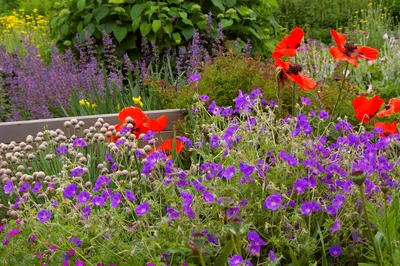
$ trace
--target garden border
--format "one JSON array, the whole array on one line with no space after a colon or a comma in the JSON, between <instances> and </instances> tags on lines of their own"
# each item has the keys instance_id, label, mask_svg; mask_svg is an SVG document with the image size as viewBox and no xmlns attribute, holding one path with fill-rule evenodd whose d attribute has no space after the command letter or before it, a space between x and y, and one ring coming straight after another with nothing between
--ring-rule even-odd
<instances>
[{"instance_id":1,"label":"garden border","mask_svg":"<svg viewBox=\"0 0 400 266\"><path fill-rule=\"evenodd\" d=\"M105 114L86 116L82 116L59 118L45 119L22 121L6 122L0 123L0 143L10 143L11 141L20 142L26 141L26 137L29 135L35 136L46 128L49 130L53 130L60 129L66 131L63 126L65 121L68 121L72 119L76 119L85 123L83 129L89 128L89 127L94 125L98 118L103 118L105 122L111 125L121 123L118 119L118 112L113 114ZM164 115L168 116L168 122L166 128L162 133L162 138L165 139L173 137L173 127L175 123L183 118L183 110L177 109L167 109L165 110L145 111L145 114L150 118L157 119L159 116Z\"/></svg>"}]
</instances>

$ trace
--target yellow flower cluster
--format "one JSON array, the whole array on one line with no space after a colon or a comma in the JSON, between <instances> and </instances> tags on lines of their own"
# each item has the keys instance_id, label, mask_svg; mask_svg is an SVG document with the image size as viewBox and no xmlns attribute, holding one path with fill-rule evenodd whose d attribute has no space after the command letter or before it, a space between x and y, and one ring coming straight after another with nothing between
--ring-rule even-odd
<instances>
[{"instance_id":1,"label":"yellow flower cluster","mask_svg":"<svg viewBox=\"0 0 400 266\"><path fill-rule=\"evenodd\" d=\"M97 107L96 103L91 103L88 101L84 99L81 99L79 102L79 103L81 106L85 106L85 104L88 108L92 108L93 109Z\"/></svg>"},{"instance_id":2,"label":"yellow flower cluster","mask_svg":"<svg viewBox=\"0 0 400 266\"><path fill-rule=\"evenodd\" d=\"M137 96L139 97L132 97L132 99L135 105L138 106L143 107L143 104L141 100L141 96Z\"/></svg>"},{"instance_id":3,"label":"yellow flower cluster","mask_svg":"<svg viewBox=\"0 0 400 266\"><path fill-rule=\"evenodd\" d=\"M0 17L0 41L6 40L10 35L16 32L24 36L24 35L35 32L42 36L47 36L49 28L48 22L43 15L37 14L38 10L36 9L33 10L33 13L29 14L25 14L25 12L22 8L17 11L13 10L12 14L6 16Z\"/></svg>"}]
</instances>

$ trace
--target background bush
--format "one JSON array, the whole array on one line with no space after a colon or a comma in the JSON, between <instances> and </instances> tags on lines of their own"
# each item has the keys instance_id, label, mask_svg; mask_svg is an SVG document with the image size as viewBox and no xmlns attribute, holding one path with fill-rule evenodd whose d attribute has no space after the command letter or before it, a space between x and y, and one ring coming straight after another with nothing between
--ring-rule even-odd
<instances>
[{"instance_id":1,"label":"background bush","mask_svg":"<svg viewBox=\"0 0 400 266\"><path fill-rule=\"evenodd\" d=\"M106 0L97 1L91 0L69 0L62 3L59 14L52 21L53 33L59 47L65 48L76 41L76 33L83 38L86 31L95 38L96 42L101 43L101 33L104 29L118 41L117 54L121 55L128 51L131 56L136 55L144 37L161 49L182 45L188 42L192 37L195 30L199 30L216 38L219 22L226 32L227 37L235 39L239 37L245 41L251 40L256 50L261 50L266 47L273 47L273 41L270 36L277 30L277 23L272 14L278 7L276 0L260 0L256 1L242 0L211 0L203 1L199 4L194 1L170 0L160 1ZM212 18L207 17L212 14Z\"/></svg>"},{"instance_id":2,"label":"background bush","mask_svg":"<svg viewBox=\"0 0 400 266\"><path fill-rule=\"evenodd\" d=\"M309 38L320 40L326 43L331 43L331 38L329 30L333 28L337 28L346 26L356 10L364 9L368 7L368 3L373 1L367 0L338 0L334 1L328 0L279 0L280 10L279 23L288 29L293 29L296 25L302 27Z\"/></svg>"}]
</instances>

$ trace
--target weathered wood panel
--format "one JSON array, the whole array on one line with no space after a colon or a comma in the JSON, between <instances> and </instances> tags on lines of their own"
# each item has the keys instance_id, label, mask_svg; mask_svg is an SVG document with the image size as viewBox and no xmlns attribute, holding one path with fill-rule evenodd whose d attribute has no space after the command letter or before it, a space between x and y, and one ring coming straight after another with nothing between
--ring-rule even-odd
<instances>
[{"instance_id":1,"label":"weathered wood panel","mask_svg":"<svg viewBox=\"0 0 400 266\"><path fill-rule=\"evenodd\" d=\"M65 121L68 121L74 118L85 123L82 129L88 128L94 125L98 118L103 118L105 122L109 123L111 125L121 123L118 119L118 114L103 114L100 115L72 117L60 118L46 119L23 121L8 122L0 123L0 143L8 143L12 141L20 142L25 141L27 135L36 136L37 133L44 130L45 127L51 130L61 129L61 130L65 131L63 125ZM174 123L182 118L183 116L182 110L176 109L148 111L145 112L148 117L155 119L162 115L168 116L168 122L163 137L165 139L173 135L172 131Z\"/></svg>"}]
</instances>

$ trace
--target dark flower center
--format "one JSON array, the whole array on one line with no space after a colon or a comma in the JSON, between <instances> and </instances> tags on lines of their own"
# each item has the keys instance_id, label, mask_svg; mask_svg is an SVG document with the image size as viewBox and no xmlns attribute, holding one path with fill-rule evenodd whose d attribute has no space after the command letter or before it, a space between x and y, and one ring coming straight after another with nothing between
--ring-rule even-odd
<instances>
[{"instance_id":1,"label":"dark flower center","mask_svg":"<svg viewBox=\"0 0 400 266\"><path fill-rule=\"evenodd\" d=\"M345 55L351 57L353 55L357 54L357 49L358 49L357 45L353 42L352 41L348 41L344 46L345 49L344 52Z\"/></svg>"},{"instance_id":2,"label":"dark flower center","mask_svg":"<svg viewBox=\"0 0 400 266\"><path fill-rule=\"evenodd\" d=\"M289 69L285 72L289 75L298 75L302 70L302 66L298 64L290 64Z\"/></svg>"}]
</instances>

